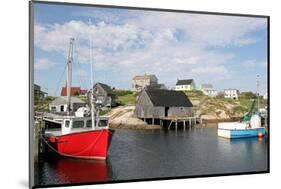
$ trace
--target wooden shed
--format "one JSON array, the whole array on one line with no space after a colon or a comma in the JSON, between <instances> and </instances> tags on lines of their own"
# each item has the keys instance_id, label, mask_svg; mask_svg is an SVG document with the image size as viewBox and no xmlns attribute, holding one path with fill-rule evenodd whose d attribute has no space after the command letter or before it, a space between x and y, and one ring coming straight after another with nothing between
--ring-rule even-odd
<instances>
[{"instance_id":1,"label":"wooden shed","mask_svg":"<svg viewBox=\"0 0 281 189\"><path fill-rule=\"evenodd\" d=\"M112 107L116 106L115 97L115 96L110 86L107 85L103 83L96 83L93 87L94 95L95 100L96 98L96 102L104 106Z\"/></svg>"},{"instance_id":2,"label":"wooden shed","mask_svg":"<svg viewBox=\"0 0 281 189\"><path fill-rule=\"evenodd\" d=\"M192 115L192 104L186 95L181 91L165 90L157 89L159 90L153 89L155 90L143 90L139 96L136 103L135 113L136 117L144 119L152 119L154 123L154 119L160 119L172 117L187 117Z\"/></svg>"}]
</instances>

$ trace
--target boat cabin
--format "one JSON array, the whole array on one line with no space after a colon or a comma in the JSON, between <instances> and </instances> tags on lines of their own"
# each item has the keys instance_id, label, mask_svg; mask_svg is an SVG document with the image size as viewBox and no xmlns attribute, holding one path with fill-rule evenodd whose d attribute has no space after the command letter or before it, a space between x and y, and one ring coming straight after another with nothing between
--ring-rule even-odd
<instances>
[{"instance_id":1,"label":"boat cabin","mask_svg":"<svg viewBox=\"0 0 281 189\"><path fill-rule=\"evenodd\" d=\"M95 120L95 125L96 126L92 127L92 121L91 117L63 117L65 118L48 119L46 118L44 119L45 123L45 134L47 134L57 136L79 132L87 131L92 130L96 130L107 129L109 126L108 117L97 117L99 118Z\"/></svg>"}]
</instances>

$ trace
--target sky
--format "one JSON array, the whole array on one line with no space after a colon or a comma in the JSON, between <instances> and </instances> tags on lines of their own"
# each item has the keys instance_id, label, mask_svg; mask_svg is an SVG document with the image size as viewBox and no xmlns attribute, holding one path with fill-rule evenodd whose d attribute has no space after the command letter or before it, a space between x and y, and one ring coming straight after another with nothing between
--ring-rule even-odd
<instances>
[{"instance_id":1,"label":"sky","mask_svg":"<svg viewBox=\"0 0 281 189\"><path fill-rule=\"evenodd\" d=\"M267 90L267 18L182 13L110 8L61 5L35 3L34 10L34 82L42 87L42 90L53 96L59 95L61 87L65 86L66 80L65 68L67 61L70 38L75 38L73 58L73 75L72 86L80 86L88 90L91 85L90 61L93 66L93 82L102 82L119 89L131 89L133 75L156 74L159 83L163 83L170 88L174 87L178 79L194 79L198 89L201 83L210 83L218 90L233 88L242 91L256 91L256 84L257 76L259 74L260 94L265 94Z\"/></svg>"}]
</instances>

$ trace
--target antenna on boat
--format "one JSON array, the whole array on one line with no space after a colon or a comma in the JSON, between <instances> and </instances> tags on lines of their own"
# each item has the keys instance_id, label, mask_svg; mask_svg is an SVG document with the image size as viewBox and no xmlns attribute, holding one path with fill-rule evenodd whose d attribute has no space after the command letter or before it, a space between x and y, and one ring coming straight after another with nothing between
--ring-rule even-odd
<instances>
[{"instance_id":1,"label":"antenna on boat","mask_svg":"<svg viewBox=\"0 0 281 189\"><path fill-rule=\"evenodd\" d=\"M68 54L67 69L67 79L66 77L67 81L67 115L69 115L71 110L71 86L72 74L72 70L73 54L73 48L74 38L70 38L69 50Z\"/></svg>"},{"instance_id":2,"label":"antenna on boat","mask_svg":"<svg viewBox=\"0 0 281 189\"><path fill-rule=\"evenodd\" d=\"M259 74L257 74L257 92L256 90L257 98L257 103L258 113L259 111Z\"/></svg>"},{"instance_id":3,"label":"antenna on boat","mask_svg":"<svg viewBox=\"0 0 281 189\"><path fill-rule=\"evenodd\" d=\"M92 129L95 129L95 109L94 98L93 93L94 95L93 87L94 89L93 82L93 69L92 54L92 41L91 32L89 38L90 54L90 58L91 74L91 94L90 92L91 96L90 98L91 106L91 113L92 125ZM91 27L91 19L89 19L89 27Z\"/></svg>"}]
</instances>

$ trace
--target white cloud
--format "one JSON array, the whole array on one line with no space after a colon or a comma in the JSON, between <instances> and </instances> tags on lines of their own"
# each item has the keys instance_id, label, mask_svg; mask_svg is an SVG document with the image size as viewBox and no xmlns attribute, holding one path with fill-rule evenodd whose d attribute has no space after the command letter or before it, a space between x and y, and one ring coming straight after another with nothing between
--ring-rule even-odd
<instances>
[{"instance_id":1,"label":"white cloud","mask_svg":"<svg viewBox=\"0 0 281 189\"><path fill-rule=\"evenodd\" d=\"M242 62L241 65L245 68L254 68L263 67L267 67L267 62L265 61L249 60L246 60Z\"/></svg>"},{"instance_id":2,"label":"white cloud","mask_svg":"<svg viewBox=\"0 0 281 189\"><path fill-rule=\"evenodd\" d=\"M137 10L135 13L130 12L130 17L119 14L110 14L106 20L105 18L107 14L103 13L98 14L99 22L90 26L85 22L74 20L60 24L52 24L44 25L39 23L35 24L35 47L47 52L57 52L67 56L68 43L70 37L74 37L76 41L75 52L78 52L76 57L80 63L90 63L89 37L92 39L94 70L97 71L109 69L114 70L119 80L125 80L129 81L134 74L152 73L157 74L161 81L170 85L178 78L187 78L196 76L196 74L213 75L218 74L221 76L230 74L225 65L236 55L229 53L210 50L208 47L242 46L256 43L257 40L248 36L253 32L266 27L266 19L210 15L203 15L161 12L143 12L139 15ZM123 19L113 19L114 23L110 23L111 18L119 16ZM86 75L82 72L78 74Z\"/></svg>"},{"instance_id":3,"label":"white cloud","mask_svg":"<svg viewBox=\"0 0 281 189\"><path fill-rule=\"evenodd\" d=\"M256 43L256 40L255 39L245 38L243 39L238 39L234 41L234 45L238 46L242 46Z\"/></svg>"},{"instance_id":4,"label":"white cloud","mask_svg":"<svg viewBox=\"0 0 281 189\"><path fill-rule=\"evenodd\" d=\"M229 16L215 15L193 14L174 13L164 12L153 12L142 15L140 18L133 18L130 20L126 21L127 23L136 24L141 27L150 29L167 28L177 28L181 29L187 33L189 39L193 42L203 45L217 46L238 45L236 44L243 45L255 43L255 39L249 39L247 36L250 32L261 29L266 28L266 18L255 18L245 17Z\"/></svg>"},{"instance_id":5,"label":"white cloud","mask_svg":"<svg viewBox=\"0 0 281 189\"><path fill-rule=\"evenodd\" d=\"M198 74L226 74L228 72L226 68L222 66L217 66L215 67L198 67L191 70L193 73Z\"/></svg>"},{"instance_id":6,"label":"white cloud","mask_svg":"<svg viewBox=\"0 0 281 189\"><path fill-rule=\"evenodd\" d=\"M41 58L43 59L37 59L39 60L35 61L34 68L37 70L48 70L56 65L55 64L55 63L46 58Z\"/></svg>"}]
</instances>

